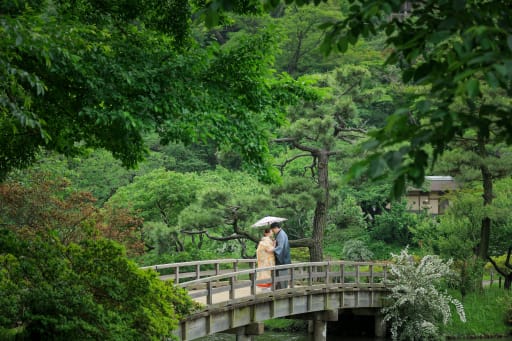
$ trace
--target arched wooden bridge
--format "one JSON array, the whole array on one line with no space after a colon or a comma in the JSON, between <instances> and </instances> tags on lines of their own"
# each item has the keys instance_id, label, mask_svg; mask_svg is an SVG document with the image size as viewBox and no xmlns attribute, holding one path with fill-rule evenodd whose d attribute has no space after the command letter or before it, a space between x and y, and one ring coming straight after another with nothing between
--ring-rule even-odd
<instances>
[{"instance_id":1,"label":"arched wooden bridge","mask_svg":"<svg viewBox=\"0 0 512 341\"><path fill-rule=\"evenodd\" d=\"M187 289L191 297L203 305L202 309L193 313L182 320L175 335L182 341L195 339L220 332L237 334L237 340L251 340L252 336L263 333L263 321L281 317L310 320L311 331L315 341L326 340L326 321L337 321L339 311L350 310L358 314L375 316L375 336L383 336L386 330L379 312L382 305L382 300L389 290L385 283L389 267L388 263L368 262L332 261L301 263L257 269L255 259L223 259L215 260L177 263L149 266L144 268L159 271L161 280L172 280L178 285ZM269 290L262 289L258 286L263 280L257 280L257 273L270 269L272 276L271 281L272 286ZM277 284L283 281L288 281L288 287L284 289L277 289ZM285 275L282 270L288 270Z\"/></svg>"}]
</instances>

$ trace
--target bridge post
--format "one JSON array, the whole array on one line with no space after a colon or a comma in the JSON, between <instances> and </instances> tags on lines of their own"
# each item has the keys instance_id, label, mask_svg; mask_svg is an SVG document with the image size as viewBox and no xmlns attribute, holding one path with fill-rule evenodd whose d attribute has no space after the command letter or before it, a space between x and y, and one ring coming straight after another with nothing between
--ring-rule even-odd
<instances>
[{"instance_id":1,"label":"bridge post","mask_svg":"<svg viewBox=\"0 0 512 341\"><path fill-rule=\"evenodd\" d=\"M245 334L245 328L240 328L240 330L237 334L236 332L236 341L253 341L254 339L255 338L251 335L249 335Z\"/></svg>"},{"instance_id":2,"label":"bridge post","mask_svg":"<svg viewBox=\"0 0 512 341\"><path fill-rule=\"evenodd\" d=\"M312 336L314 341L326 341L327 331L327 321L321 320L314 320L312 321L313 327L313 331Z\"/></svg>"},{"instance_id":3,"label":"bridge post","mask_svg":"<svg viewBox=\"0 0 512 341\"><path fill-rule=\"evenodd\" d=\"M253 341L253 336L256 335L262 335L264 332L264 323L260 322L255 322L257 323L252 323L245 326L234 328L224 332L234 334L236 335L236 341Z\"/></svg>"},{"instance_id":4,"label":"bridge post","mask_svg":"<svg viewBox=\"0 0 512 341\"><path fill-rule=\"evenodd\" d=\"M386 324L384 321L384 317L381 313L377 313L374 317L375 321L374 326L374 331L375 337L380 338L384 338L386 335Z\"/></svg>"},{"instance_id":5,"label":"bridge post","mask_svg":"<svg viewBox=\"0 0 512 341\"><path fill-rule=\"evenodd\" d=\"M338 310L327 310L325 311L315 312L313 313L303 314L303 318L309 318L308 332L309 332L311 340L316 341L325 341L327 334L327 321L338 321Z\"/></svg>"}]
</instances>

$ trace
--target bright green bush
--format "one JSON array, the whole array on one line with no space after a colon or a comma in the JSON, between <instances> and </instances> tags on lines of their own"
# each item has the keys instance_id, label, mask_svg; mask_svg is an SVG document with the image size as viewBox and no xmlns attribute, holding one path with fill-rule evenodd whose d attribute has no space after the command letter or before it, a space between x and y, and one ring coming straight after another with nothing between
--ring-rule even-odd
<instances>
[{"instance_id":1,"label":"bright green bush","mask_svg":"<svg viewBox=\"0 0 512 341\"><path fill-rule=\"evenodd\" d=\"M368 248L365 242L361 240L356 239L352 239L345 242L343 247L342 254L342 259L346 260L357 261L368 261L373 259L374 255Z\"/></svg>"},{"instance_id":2,"label":"bright green bush","mask_svg":"<svg viewBox=\"0 0 512 341\"><path fill-rule=\"evenodd\" d=\"M159 340L170 337L178 324L179 318L194 308L194 304L183 289L175 287L172 283L159 280L154 272L140 270L136 264L126 258L123 248L114 242L103 239L65 246L56 239L50 236L21 237L10 231L3 229L0 234L0 336L16 335L16 339L87 340Z\"/></svg>"},{"instance_id":3,"label":"bright green bush","mask_svg":"<svg viewBox=\"0 0 512 341\"><path fill-rule=\"evenodd\" d=\"M392 204L390 211L384 211L382 214L375 216L375 221L373 226L370 231L370 236L375 240L379 240L392 245L398 245L404 247L412 244L413 236L410 231L410 227L415 226L418 222L418 217L416 214L407 212L407 203L405 202L397 202Z\"/></svg>"}]
</instances>

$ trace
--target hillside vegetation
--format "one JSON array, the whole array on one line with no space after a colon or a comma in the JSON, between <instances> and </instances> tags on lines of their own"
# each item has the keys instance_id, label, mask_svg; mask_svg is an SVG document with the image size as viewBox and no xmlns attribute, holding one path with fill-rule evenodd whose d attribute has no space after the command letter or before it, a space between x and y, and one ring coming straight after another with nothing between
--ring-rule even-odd
<instances>
[{"instance_id":1,"label":"hillside vegetation","mask_svg":"<svg viewBox=\"0 0 512 341\"><path fill-rule=\"evenodd\" d=\"M422 1L406 12L399 1L283 1L109 1L28 0L0 3L0 185L0 334L0 338L37 338L50 335L55 339L156 340L170 335L180 317L196 308L185 293L170 283L161 283L153 273L139 271L139 266L204 259L254 257L261 231L249 226L266 215L285 217L294 261L318 261L323 259L388 260L407 249L416 262L433 255L449 265L453 278L435 289L449 289L469 310L466 316L473 317L472 298L482 292L482 281L489 268L502 278L506 290L512 285L512 217L512 150L511 146L512 11L505 2ZM442 215L411 212L404 199L409 186L428 188L424 175L453 175L458 189L444 194L450 205ZM498 335L509 330L512 308L507 297L496 304L504 310L493 315ZM458 334L455 323L446 327L449 333ZM475 327L473 334L487 333Z\"/></svg>"}]
</instances>

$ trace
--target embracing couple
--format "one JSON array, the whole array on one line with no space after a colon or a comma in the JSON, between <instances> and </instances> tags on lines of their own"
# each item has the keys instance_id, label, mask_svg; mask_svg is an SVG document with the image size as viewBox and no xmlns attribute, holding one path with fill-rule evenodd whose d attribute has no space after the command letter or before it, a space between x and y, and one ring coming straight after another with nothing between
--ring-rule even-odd
<instances>
[{"instance_id":1,"label":"embracing couple","mask_svg":"<svg viewBox=\"0 0 512 341\"><path fill-rule=\"evenodd\" d=\"M267 267L278 265L291 264L290 247L287 234L285 232L281 227L280 222L275 222L270 225L270 228L266 228L258 245L257 252L257 256L258 268ZM271 271L263 271L258 273L257 279L271 279ZM288 281L281 281L276 283L276 289L287 288L288 286ZM289 270L278 270L276 276L282 276L287 274ZM257 285L263 288L267 288L271 287L271 283L262 283Z\"/></svg>"}]
</instances>

